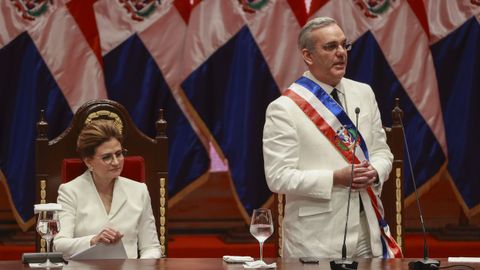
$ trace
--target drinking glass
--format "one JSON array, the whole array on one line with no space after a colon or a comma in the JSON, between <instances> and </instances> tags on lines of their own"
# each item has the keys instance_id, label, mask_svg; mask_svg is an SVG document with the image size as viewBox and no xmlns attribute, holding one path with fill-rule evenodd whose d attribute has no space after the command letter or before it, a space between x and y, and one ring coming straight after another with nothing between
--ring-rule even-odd
<instances>
[{"instance_id":1,"label":"drinking glass","mask_svg":"<svg viewBox=\"0 0 480 270\"><path fill-rule=\"evenodd\" d=\"M48 254L50 250L50 244L52 240L59 231L60 229L60 224L58 216L58 211L41 211L38 213L38 217L36 229L40 236L45 240L46 244L46 249L47 259L45 263L37 265L39 266L37 267L48 268L60 267L64 265L61 263L52 263L49 259Z\"/></svg>"},{"instance_id":2,"label":"drinking glass","mask_svg":"<svg viewBox=\"0 0 480 270\"><path fill-rule=\"evenodd\" d=\"M273 226L272 215L270 209L265 209L261 208L259 209L254 209L251 219L250 229L250 233L259 241L260 247L260 261L263 261L263 245L266 239L272 235L274 230Z\"/></svg>"}]
</instances>

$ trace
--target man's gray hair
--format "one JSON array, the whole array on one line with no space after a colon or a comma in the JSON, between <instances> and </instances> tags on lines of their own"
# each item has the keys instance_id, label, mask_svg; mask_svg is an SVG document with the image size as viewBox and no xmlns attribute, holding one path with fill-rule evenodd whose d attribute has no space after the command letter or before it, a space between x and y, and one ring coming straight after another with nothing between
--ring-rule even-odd
<instances>
[{"instance_id":1,"label":"man's gray hair","mask_svg":"<svg viewBox=\"0 0 480 270\"><path fill-rule=\"evenodd\" d=\"M313 30L324 27L334 24L338 24L337 23L333 18L327 17L317 17L307 22L302 29L299 34L298 39L298 46L300 50L305 49L309 50L310 51L314 50L315 40L312 39L310 34Z\"/></svg>"}]
</instances>

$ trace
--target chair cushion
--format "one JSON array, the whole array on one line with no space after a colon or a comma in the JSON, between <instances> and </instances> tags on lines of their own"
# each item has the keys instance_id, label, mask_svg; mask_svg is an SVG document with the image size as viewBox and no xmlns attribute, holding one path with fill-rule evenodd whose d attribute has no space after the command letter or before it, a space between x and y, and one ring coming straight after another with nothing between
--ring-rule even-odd
<instances>
[{"instance_id":1,"label":"chair cushion","mask_svg":"<svg viewBox=\"0 0 480 270\"><path fill-rule=\"evenodd\" d=\"M141 182L145 182L145 163L143 157L139 156L129 156L125 157L123 170L122 171L121 176L137 181ZM83 173L87 169L86 166L82 160L78 158L70 158L66 159L63 159L61 170L61 179L63 183L69 182L75 178Z\"/></svg>"}]
</instances>

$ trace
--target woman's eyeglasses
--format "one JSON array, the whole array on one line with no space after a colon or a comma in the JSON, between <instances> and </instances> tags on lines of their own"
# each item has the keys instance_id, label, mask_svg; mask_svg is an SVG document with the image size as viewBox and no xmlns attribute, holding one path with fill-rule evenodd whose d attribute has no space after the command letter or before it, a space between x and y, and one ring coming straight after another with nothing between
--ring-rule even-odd
<instances>
[{"instance_id":1,"label":"woman's eyeglasses","mask_svg":"<svg viewBox=\"0 0 480 270\"><path fill-rule=\"evenodd\" d=\"M107 164L111 164L114 160L114 159L121 160L126 156L128 152L127 149L123 149L121 150L114 152L116 153L111 153L103 155L99 157L103 162Z\"/></svg>"}]
</instances>

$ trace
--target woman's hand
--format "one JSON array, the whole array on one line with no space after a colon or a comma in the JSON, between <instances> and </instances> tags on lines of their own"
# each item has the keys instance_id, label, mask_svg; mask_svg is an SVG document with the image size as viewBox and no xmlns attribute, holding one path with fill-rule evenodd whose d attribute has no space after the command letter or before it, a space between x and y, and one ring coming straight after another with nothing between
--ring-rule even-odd
<instances>
[{"instance_id":1,"label":"woman's hand","mask_svg":"<svg viewBox=\"0 0 480 270\"><path fill-rule=\"evenodd\" d=\"M123 236L120 232L110 228L105 228L97 235L90 240L90 245L92 246L97 244L100 243L110 244L118 242Z\"/></svg>"}]
</instances>

